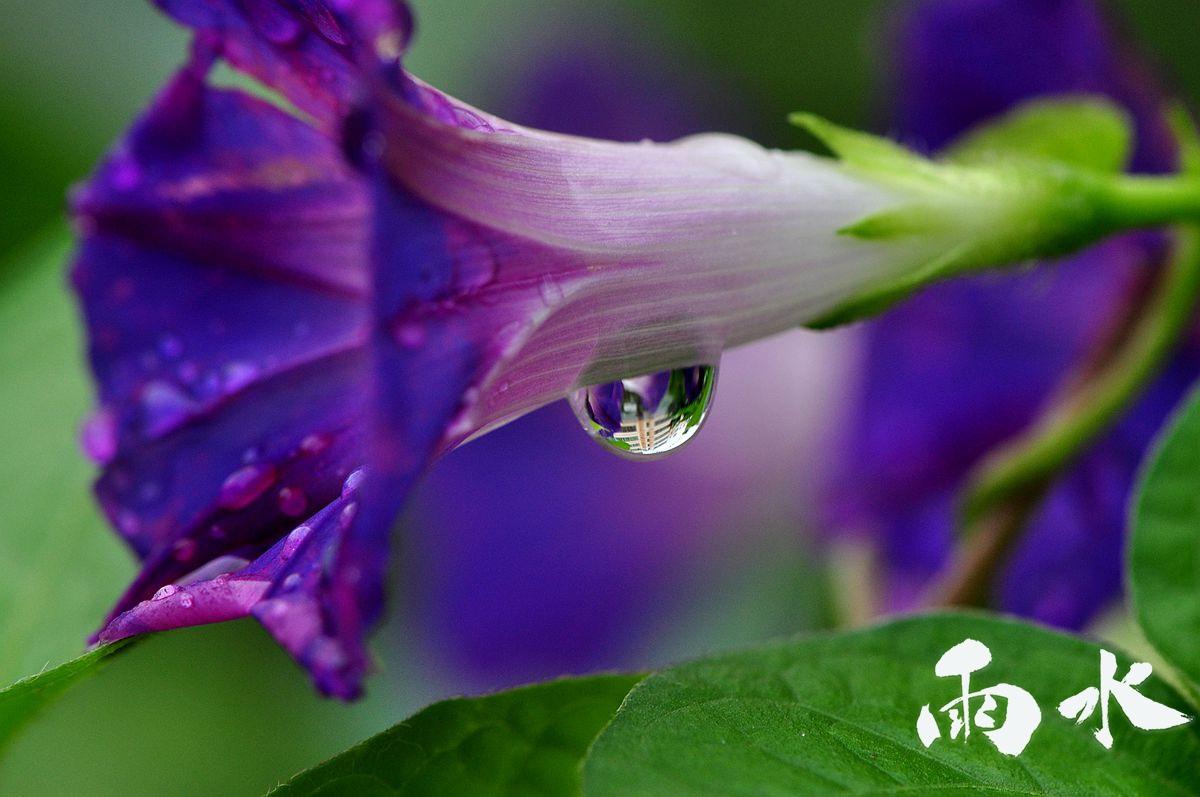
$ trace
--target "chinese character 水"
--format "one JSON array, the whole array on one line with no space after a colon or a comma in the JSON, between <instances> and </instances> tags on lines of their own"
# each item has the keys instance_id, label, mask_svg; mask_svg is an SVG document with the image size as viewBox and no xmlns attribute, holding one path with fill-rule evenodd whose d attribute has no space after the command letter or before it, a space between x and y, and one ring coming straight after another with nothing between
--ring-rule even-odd
<instances>
[{"instance_id":1,"label":"chinese character \u6c34","mask_svg":"<svg viewBox=\"0 0 1200 797\"><path fill-rule=\"evenodd\" d=\"M1094 731L1095 738L1106 748L1112 749L1113 737L1109 726L1110 698L1114 699L1133 725L1141 730L1159 730L1178 726L1188 722L1190 717L1170 707L1145 697L1135 688L1146 680L1154 670L1148 662L1133 663L1124 678L1116 680L1117 662L1115 656L1107 650L1100 650L1100 687L1090 687L1062 701L1058 707L1060 714L1081 724L1091 716L1099 704L1101 720L1100 727Z\"/></svg>"}]
</instances>

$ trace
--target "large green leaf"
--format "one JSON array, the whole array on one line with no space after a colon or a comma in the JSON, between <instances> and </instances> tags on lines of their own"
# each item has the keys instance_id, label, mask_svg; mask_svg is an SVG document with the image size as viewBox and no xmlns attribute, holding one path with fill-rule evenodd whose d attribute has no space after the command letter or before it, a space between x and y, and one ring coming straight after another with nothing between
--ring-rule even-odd
<instances>
[{"instance_id":1,"label":"large green leaf","mask_svg":"<svg viewBox=\"0 0 1200 797\"><path fill-rule=\"evenodd\" d=\"M0 273L0 361L0 477L0 683L8 683L82 653L87 635L97 626L132 570L131 559L97 514L88 486L94 470L77 449L76 431L90 401L75 308L68 294L65 267L71 241L63 228L13 254Z\"/></svg>"},{"instance_id":2,"label":"large green leaf","mask_svg":"<svg viewBox=\"0 0 1200 797\"><path fill-rule=\"evenodd\" d=\"M123 647L125 642L98 648L52 669L25 678L0 691L0 752L1 754L19 730L72 685L95 672L110 655Z\"/></svg>"},{"instance_id":3,"label":"large green leaf","mask_svg":"<svg viewBox=\"0 0 1200 797\"><path fill-rule=\"evenodd\" d=\"M1200 788L1200 736L1192 724L1153 733L1132 728L1112 702L1114 747L1110 752L1092 737L1099 711L1081 727L1056 712L1059 702L1099 682L1099 648L1094 644L1026 624L982 616L953 614L911 619L856 633L820 636L689 663L651 676L633 690L612 722L596 741L584 766L584 793L590 797L873 794L965 795L977 794L1194 795ZM934 666L943 653L966 639L976 639L991 648L993 662L972 677L974 690L1004 682L1027 689L1038 702L1043 718L1027 747L1016 757L1002 755L978 730L967 740L949 738L947 719L941 718L942 737L926 750L915 727L923 705L936 709L960 695L958 679L935 677ZM1155 677L1138 687L1147 697L1178 707L1182 699ZM994 719L1004 722L1006 705L1001 700ZM1130 661L1119 655L1119 677Z\"/></svg>"},{"instance_id":4,"label":"large green leaf","mask_svg":"<svg viewBox=\"0 0 1200 797\"><path fill-rule=\"evenodd\" d=\"M452 699L430 706L406 721L292 780L272 793L272 797L411 795L521 795L554 797L578 793L579 766L590 744L641 676L605 675L551 682L478 698Z\"/></svg>"},{"instance_id":5,"label":"large green leaf","mask_svg":"<svg viewBox=\"0 0 1200 797\"><path fill-rule=\"evenodd\" d=\"M1147 638L1164 658L1173 665L1192 687L1200 685L1200 392L1196 392L1165 432L1145 471L1133 512L1133 529L1129 551L1130 582L1136 617Z\"/></svg>"}]
</instances>

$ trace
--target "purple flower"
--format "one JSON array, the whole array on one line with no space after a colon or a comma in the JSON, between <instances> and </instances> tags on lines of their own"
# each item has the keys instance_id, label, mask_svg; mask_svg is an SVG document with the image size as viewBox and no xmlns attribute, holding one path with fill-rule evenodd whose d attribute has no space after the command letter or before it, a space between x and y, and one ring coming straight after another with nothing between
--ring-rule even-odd
<instances>
[{"instance_id":1,"label":"purple flower","mask_svg":"<svg viewBox=\"0 0 1200 797\"><path fill-rule=\"evenodd\" d=\"M1162 258L1162 242L1149 235L1111 240L1052 268L1036 268L1022 274L965 279L932 288L870 326L856 422L850 425L844 464L831 509L837 525L875 531L888 565L897 604L912 605L953 546L953 502L967 472L986 453L1027 426L1065 378L1114 333L1129 305L1145 286L1145 266ZM1105 94L1128 108L1138 127L1135 170L1165 172L1173 165L1173 147L1161 116L1162 100L1142 64L1122 49L1096 5L1088 0L928 0L917 5L898 28L897 118L902 136L935 149L972 126L1036 95L1071 93ZM1003 578L999 596L1003 608L1055 624L1081 626L1118 593L1126 500L1138 460L1165 415L1197 371L1199 351L1191 344L1124 420L1059 481L1030 525Z\"/></svg>"},{"instance_id":2,"label":"purple flower","mask_svg":"<svg viewBox=\"0 0 1200 797\"><path fill-rule=\"evenodd\" d=\"M617 144L525 130L455 102L404 73L397 64L412 30L406 7L387 0L160 0L160 7L197 31L193 56L73 201L82 239L72 275L84 309L100 407L84 429L85 449L104 466L95 490L105 513L144 563L98 640L252 614L311 672L319 690L341 697L356 696L370 661L362 638L381 615L389 529L415 480L435 456L584 385L713 360L722 349L813 319L929 253L908 247L902 260L888 247L831 233L896 201L894 194L815 157L768 152L732 136L703 136L667 145ZM218 56L277 92L278 103L208 85L208 71Z\"/></svg>"}]
</instances>

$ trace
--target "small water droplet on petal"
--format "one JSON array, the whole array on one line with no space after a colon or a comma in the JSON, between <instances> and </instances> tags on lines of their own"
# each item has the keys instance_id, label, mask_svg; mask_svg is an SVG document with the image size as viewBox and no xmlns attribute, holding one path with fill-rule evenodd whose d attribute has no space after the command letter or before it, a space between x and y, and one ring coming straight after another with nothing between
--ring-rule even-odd
<instances>
[{"instance_id":1,"label":"small water droplet on petal","mask_svg":"<svg viewBox=\"0 0 1200 797\"><path fill-rule=\"evenodd\" d=\"M184 609L188 609L192 607L194 602L193 596L188 591L182 591L179 596L178 601L179 605Z\"/></svg>"},{"instance_id":2,"label":"small water droplet on petal","mask_svg":"<svg viewBox=\"0 0 1200 797\"><path fill-rule=\"evenodd\" d=\"M156 591L151 600L156 601L160 601L174 595L179 589L173 584L167 584Z\"/></svg>"},{"instance_id":3,"label":"small water droplet on petal","mask_svg":"<svg viewBox=\"0 0 1200 797\"><path fill-rule=\"evenodd\" d=\"M188 562L195 556L197 549L197 543L191 539L180 539L174 545L172 551L172 555L175 560L184 563Z\"/></svg>"},{"instance_id":4,"label":"small water droplet on petal","mask_svg":"<svg viewBox=\"0 0 1200 797\"><path fill-rule=\"evenodd\" d=\"M183 424L195 409L195 403L182 391L171 383L160 380L153 380L143 386L140 393L140 403L144 427L147 434L153 437L166 433Z\"/></svg>"},{"instance_id":5,"label":"small water droplet on petal","mask_svg":"<svg viewBox=\"0 0 1200 797\"><path fill-rule=\"evenodd\" d=\"M312 531L311 527L305 525L301 525L292 531L288 536L280 553L280 557L285 561L293 557Z\"/></svg>"},{"instance_id":6,"label":"small water droplet on petal","mask_svg":"<svg viewBox=\"0 0 1200 797\"><path fill-rule=\"evenodd\" d=\"M107 464L115 458L118 446L117 427L115 416L110 410L101 409L91 414L85 421L80 432L81 445L86 456L98 464Z\"/></svg>"},{"instance_id":7,"label":"small water droplet on petal","mask_svg":"<svg viewBox=\"0 0 1200 797\"><path fill-rule=\"evenodd\" d=\"M222 483L217 503L222 509L235 510L244 508L261 496L275 482L276 470L271 464L250 464L235 471Z\"/></svg>"},{"instance_id":8,"label":"small water droplet on petal","mask_svg":"<svg viewBox=\"0 0 1200 797\"><path fill-rule=\"evenodd\" d=\"M544 304L548 307L555 307L563 301L565 295L562 286L552 276L546 275L541 278L539 285L539 293Z\"/></svg>"},{"instance_id":9,"label":"small water droplet on petal","mask_svg":"<svg viewBox=\"0 0 1200 797\"><path fill-rule=\"evenodd\" d=\"M311 434L304 437L300 444L300 451L307 455L315 455L321 453L329 447L331 441L328 436L320 434Z\"/></svg>"},{"instance_id":10,"label":"small water droplet on petal","mask_svg":"<svg viewBox=\"0 0 1200 797\"><path fill-rule=\"evenodd\" d=\"M394 339L402 347L409 350L415 350L423 344L426 338L425 326L419 321L407 318L395 325L393 332Z\"/></svg>"},{"instance_id":11,"label":"small water droplet on petal","mask_svg":"<svg viewBox=\"0 0 1200 797\"><path fill-rule=\"evenodd\" d=\"M642 460L662 456L675 451L692 439L705 419L711 406L717 372L716 366L700 365L615 381L578 390L570 398L570 403L584 430L605 449L626 457Z\"/></svg>"},{"instance_id":12,"label":"small water droplet on petal","mask_svg":"<svg viewBox=\"0 0 1200 797\"><path fill-rule=\"evenodd\" d=\"M344 482L341 496L345 498L349 496L357 490L365 477L365 470L361 468L355 470L348 476Z\"/></svg>"},{"instance_id":13,"label":"small water droplet on petal","mask_svg":"<svg viewBox=\"0 0 1200 797\"><path fill-rule=\"evenodd\" d=\"M281 512L285 515L292 517L297 517L303 514L307 508L308 504L308 499L305 493L300 488L292 487L283 487L278 494L278 505Z\"/></svg>"},{"instance_id":14,"label":"small water droplet on petal","mask_svg":"<svg viewBox=\"0 0 1200 797\"><path fill-rule=\"evenodd\" d=\"M159 353L164 359L173 360L181 356L183 352L183 346L182 342L178 337L168 334L160 338L157 348Z\"/></svg>"},{"instance_id":15,"label":"small water droplet on petal","mask_svg":"<svg viewBox=\"0 0 1200 797\"><path fill-rule=\"evenodd\" d=\"M225 365L222 371L222 386L227 395L240 391L255 381L260 373L260 369L252 363L236 361Z\"/></svg>"}]
</instances>

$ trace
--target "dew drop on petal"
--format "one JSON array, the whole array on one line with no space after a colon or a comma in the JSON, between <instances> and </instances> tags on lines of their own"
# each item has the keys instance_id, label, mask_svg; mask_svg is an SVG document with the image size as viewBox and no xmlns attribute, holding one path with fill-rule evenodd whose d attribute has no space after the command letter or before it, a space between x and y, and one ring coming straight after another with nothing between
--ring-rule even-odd
<instances>
[{"instance_id":1,"label":"dew drop on petal","mask_svg":"<svg viewBox=\"0 0 1200 797\"><path fill-rule=\"evenodd\" d=\"M98 464L106 464L112 461L116 456L118 445L116 421L112 411L101 409L90 415L85 421L81 429L80 435L81 445L85 455Z\"/></svg>"},{"instance_id":2,"label":"dew drop on petal","mask_svg":"<svg viewBox=\"0 0 1200 797\"><path fill-rule=\"evenodd\" d=\"M312 531L311 527L305 525L301 525L292 531L285 540L284 545L280 552L281 559L287 560L293 557Z\"/></svg>"},{"instance_id":3,"label":"dew drop on petal","mask_svg":"<svg viewBox=\"0 0 1200 797\"><path fill-rule=\"evenodd\" d=\"M175 560L184 564L194 558L197 550L197 543L191 539L180 539L174 545L172 551L172 555Z\"/></svg>"},{"instance_id":4,"label":"dew drop on petal","mask_svg":"<svg viewBox=\"0 0 1200 797\"><path fill-rule=\"evenodd\" d=\"M357 490L365 477L365 469L359 468L354 471L348 476L344 482L341 495L344 498L349 496Z\"/></svg>"},{"instance_id":5,"label":"dew drop on petal","mask_svg":"<svg viewBox=\"0 0 1200 797\"><path fill-rule=\"evenodd\" d=\"M293 590L300 584L301 578L298 573L291 573L283 581L281 587L286 590Z\"/></svg>"},{"instance_id":6,"label":"dew drop on petal","mask_svg":"<svg viewBox=\"0 0 1200 797\"><path fill-rule=\"evenodd\" d=\"M156 591L151 600L156 601L160 601L174 595L179 589L173 584L167 584Z\"/></svg>"},{"instance_id":7,"label":"dew drop on petal","mask_svg":"<svg viewBox=\"0 0 1200 797\"><path fill-rule=\"evenodd\" d=\"M140 393L140 403L145 430L151 437L163 434L181 425L191 414L195 408L194 402L177 387L167 381L155 380L145 384Z\"/></svg>"},{"instance_id":8,"label":"dew drop on petal","mask_svg":"<svg viewBox=\"0 0 1200 797\"><path fill-rule=\"evenodd\" d=\"M174 360L180 357L183 352L183 343L178 337L168 334L159 339L157 347L158 352L165 360Z\"/></svg>"},{"instance_id":9,"label":"dew drop on petal","mask_svg":"<svg viewBox=\"0 0 1200 797\"><path fill-rule=\"evenodd\" d=\"M278 505L281 512L290 517L297 517L303 514L307 508L308 504L308 499L305 493L300 488L292 487L283 487L278 494Z\"/></svg>"},{"instance_id":10,"label":"dew drop on petal","mask_svg":"<svg viewBox=\"0 0 1200 797\"><path fill-rule=\"evenodd\" d=\"M321 453L329 447L331 441L328 436L320 434L311 434L304 437L300 444L300 450L303 454L310 455L315 455Z\"/></svg>"},{"instance_id":11,"label":"dew drop on petal","mask_svg":"<svg viewBox=\"0 0 1200 797\"><path fill-rule=\"evenodd\" d=\"M276 470L271 464L251 464L234 471L222 484L217 502L222 509L235 510L244 508L261 496L275 482Z\"/></svg>"},{"instance_id":12,"label":"dew drop on petal","mask_svg":"<svg viewBox=\"0 0 1200 797\"><path fill-rule=\"evenodd\" d=\"M257 379L260 373L260 369L252 363L241 361L235 361L225 365L222 371L222 388L228 395L239 391L246 387Z\"/></svg>"},{"instance_id":13,"label":"dew drop on petal","mask_svg":"<svg viewBox=\"0 0 1200 797\"><path fill-rule=\"evenodd\" d=\"M659 457L675 451L692 439L705 419L712 402L718 367L711 365L699 365L583 388L573 393L569 400L576 416L589 436L607 450L626 457L642 460Z\"/></svg>"},{"instance_id":14,"label":"dew drop on petal","mask_svg":"<svg viewBox=\"0 0 1200 797\"><path fill-rule=\"evenodd\" d=\"M426 338L426 331L424 326L420 321L412 319L406 319L394 325L393 334L394 338L401 347L410 350L415 350L423 344Z\"/></svg>"},{"instance_id":15,"label":"dew drop on petal","mask_svg":"<svg viewBox=\"0 0 1200 797\"><path fill-rule=\"evenodd\" d=\"M179 604L182 608L187 609L192 607L194 600L192 595L186 591L182 591L179 596L178 601Z\"/></svg>"},{"instance_id":16,"label":"dew drop on petal","mask_svg":"<svg viewBox=\"0 0 1200 797\"><path fill-rule=\"evenodd\" d=\"M268 620L274 619L278 619L287 614L288 610L288 604L284 599L274 598L259 602L255 607L255 612L258 616Z\"/></svg>"},{"instance_id":17,"label":"dew drop on petal","mask_svg":"<svg viewBox=\"0 0 1200 797\"><path fill-rule=\"evenodd\" d=\"M548 307L555 307L564 300L564 292L562 286L552 276L546 275L541 278L539 285L539 293L544 304Z\"/></svg>"}]
</instances>

